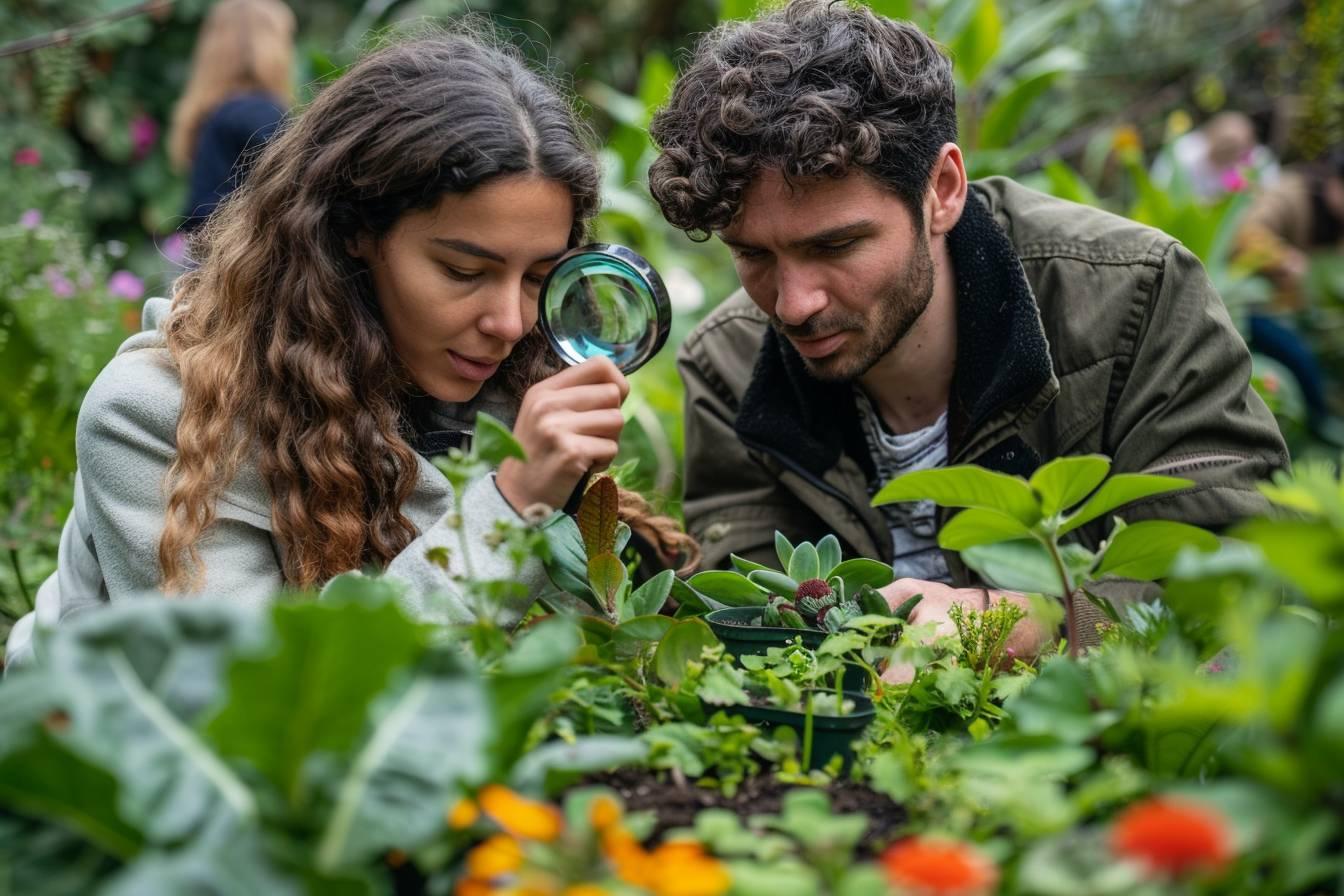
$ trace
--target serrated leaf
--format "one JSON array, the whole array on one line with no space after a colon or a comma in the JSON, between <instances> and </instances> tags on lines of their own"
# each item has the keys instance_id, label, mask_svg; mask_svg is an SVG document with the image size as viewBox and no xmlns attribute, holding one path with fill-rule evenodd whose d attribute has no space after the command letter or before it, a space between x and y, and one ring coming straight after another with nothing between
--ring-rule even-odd
<instances>
[{"instance_id":1,"label":"serrated leaf","mask_svg":"<svg viewBox=\"0 0 1344 896\"><path fill-rule=\"evenodd\" d=\"M526 453L509 429L502 422L485 412L478 412L472 438L472 451L480 458L493 466L497 466L507 459L512 457L526 462Z\"/></svg>"},{"instance_id":2,"label":"serrated leaf","mask_svg":"<svg viewBox=\"0 0 1344 896\"><path fill-rule=\"evenodd\" d=\"M938 534L938 545L946 550L961 551L973 546L1030 537L1031 530L1016 518L1000 511L983 508L967 508L956 514Z\"/></svg>"},{"instance_id":3,"label":"serrated leaf","mask_svg":"<svg viewBox=\"0 0 1344 896\"><path fill-rule=\"evenodd\" d=\"M788 576L795 581L800 582L820 577L820 566L817 550L811 543L803 542L795 547L788 566Z\"/></svg>"},{"instance_id":4,"label":"serrated leaf","mask_svg":"<svg viewBox=\"0 0 1344 896\"><path fill-rule=\"evenodd\" d=\"M1103 482L1111 467L1111 460L1099 454L1056 458L1041 467L1031 476L1030 483L1039 500L1042 514L1047 516L1060 513L1081 501L1094 491Z\"/></svg>"},{"instance_id":5,"label":"serrated leaf","mask_svg":"<svg viewBox=\"0 0 1344 896\"><path fill-rule=\"evenodd\" d=\"M977 507L1000 511L1017 519L1029 527L1040 520L1040 509L1031 487L1022 479L971 465L959 465L939 469L915 471L898 476L883 486L871 502L874 507L891 503L930 500L941 507Z\"/></svg>"},{"instance_id":6,"label":"serrated leaf","mask_svg":"<svg viewBox=\"0 0 1344 896\"><path fill-rule=\"evenodd\" d=\"M615 553L619 495L615 481L608 475L599 475L593 479L581 499L577 515L578 525L589 559L601 554Z\"/></svg>"},{"instance_id":7,"label":"serrated leaf","mask_svg":"<svg viewBox=\"0 0 1344 896\"><path fill-rule=\"evenodd\" d=\"M1193 480L1150 474L1135 474L1124 473L1111 476L1079 509L1066 518L1059 531L1061 536L1095 519L1111 512L1125 505L1144 498L1180 490L1194 485Z\"/></svg>"},{"instance_id":8,"label":"serrated leaf","mask_svg":"<svg viewBox=\"0 0 1344 896\"><path fill-rule=\"evenodd\" d=\"M616 555L609 553L601 553L589 558L587 570L590 587L603 603L604 610L614 618L618 611L617 602L628 576L627 570Z\"/></svg>"},{"instance_id":9,"label":"serrated leaf","mask_svg":"<svg viewBox=\"0 0 1344 896\"><path fill-rule=\"evenodd\" d=\"M1189 545L1207 552L1217 550L1219 542L1213 534L1192 525L1169 521L1151 520L1128 525L1112 536L1097 568L1097 575L1111 575L1128 579L1151 580L1165 576L1182 548Z\"/></svg>"}]
</instances>

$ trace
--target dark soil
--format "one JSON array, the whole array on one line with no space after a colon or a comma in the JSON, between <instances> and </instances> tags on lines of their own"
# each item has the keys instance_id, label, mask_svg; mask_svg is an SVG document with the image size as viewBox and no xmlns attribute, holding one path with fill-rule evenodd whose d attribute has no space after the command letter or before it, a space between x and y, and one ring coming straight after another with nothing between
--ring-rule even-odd
<instances>
[{"instance_id":1,"label":"dark soil","mask_svg":"<svg viewBox=\"0 0 1344 896\"><path fill-rule=\"evenodd\" d=\"M651 811L658 819L652 838L657 841L671 829L692 827L696 813L705 808L723 808L735 812L745 824L750 815L779 813L784 793L800 785L780 783L772 775L761 775L745 780L732 798L725 797L719 790L662 778L660 773L644 769L628 768L589 777L583 783L607 786L619 793L629 811ZM906 820L906 812L900 805L862 784L846 780L839 780L826 787L834 814L863 813L869 820L868 829L859 846L858 855L869 858L892 839L898 826Z\"/></svg>"}]
</instances>

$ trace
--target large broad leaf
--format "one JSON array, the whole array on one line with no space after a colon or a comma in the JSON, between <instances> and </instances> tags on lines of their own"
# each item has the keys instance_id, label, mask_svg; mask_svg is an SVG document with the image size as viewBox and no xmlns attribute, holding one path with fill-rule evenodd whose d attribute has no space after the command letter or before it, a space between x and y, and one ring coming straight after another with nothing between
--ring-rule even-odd
<instances>
[{"instance_id":1,"label":"large broad leaf","mask_svg":"<svg viewBox=\"0 0 1344 896\"><path fill-rule=\"evenodd\" d=\"M789 578L799 582L819 578L821 573L818 553L815 546L808 542L804 542L797 545L791 556L787 571Z\"/></svg>"},{"instance_id":2,"label":"large broad leaf","mask_svg":"<svg viewBox=\"0 0 1344 896\"><path fill-rule=\"evenodd\" d=\"M673 570L668 569L658 573L632 592L623 610L627 619L659 613L671 591L675 574Z\"/></svg>"},{"instance_id":3,"label":"large broad leaf","mask_svg":"<svg viewBox=\"0 0 1344 896\"><path fill-rule=\"evenodd\" d=\"M372 896L374 891L367 884L322 880L320 888L306 887L297 874L284 872L275 867L257 831L245 831L230 837L196 841L184 849L145 853L98 890L98 896L186 896L193 893L202 896L252 896L263 893L269 896L299 896L312 891L334 896Z\"/></svg>"},{"instance_id":4,"label":"large broad leaf","mask_svg":"<svg viewBox=\"0 0 1344 896\"><path fill-rule=\"evenodd\" d=\"M1151 474L1126 474L1113 475L1076 511L1065 519L1058 533L1065 534L1124 505L1140 499L1183 489L1195 484L1191 480Z\"/></svg>"},{"instance_id":5,"label":"large broad leaf","mask_svg":"<svg viewBox=\"0 0 1344 896\"><path fill-rule=\"evenodd\" d=\"M967 508L960 512L948 522L938 534L938 544L945 549L959 552L974 546L1030 537L1032 531L1018 519L1002 512L983 508Z\"/></svg>"},{"instance_id":6,"label":"large broad leaf","mask_svg":"<svg viewBox=\"0 0 1344 896\"><path fill-rule=\"evenodd\" d=\"M503 658L498 669L486 678L490 706L494 709L495 719L488 753L491 763L491 777L502 777L522 753L527 735L533 724L549 704L550 696L564 681L556 674L569 665L582 644L578 627L565 617L553 617L531 627L516 640L510 652Z\"/></svg>"},{"instance_id":7,"label":"large broad leaf","mask_svg":"<svg viewBox=\"0 0 1344 896\"><path fill-rule=\"evenodd\" d=\"M151 843L176 843L211 830L252 822L259 811L254 795L198 734L197 727L206 710L223 699L222 670L229 653L261 644L265 630L263 614L212 601L172 602L160 598L124 602L64 623L47 645L41 672L62 688L68 722L61 725L60 738L68 749L112 774L118 783L117 814ZM28 685L27 676L15 680L18 686Z\"/></svg>"},{"instance_id":8,"label":"large broad leaf","mask_svg":"<svg viewBox=\"0 0 1344 896\"><path fill-rule=\"evenodd\" d=\"M689 619L677 623L662 637L654 657L654 672L665 685L675 688L679 686L690 663L700 661L704 648L718 645L718 640L707 624L701 619Z\"/></svg>"},{"instance_id":9,"label":"large broad leaf","mask_svg":"<svg viewBox=\"0 0 1344 896\"><path fill-rule=\"evenodd\" d=\"M1320 607L1329 608L1344 604L1344 540L1331 524L1323 520L1276 519L1272 520L1254 520L1237 527L1231 534L1258 546L1271 567Z\"/></svg>"},{"instance_id":10,"label":"large broad leaf","mask_svg":"<svg viewBox=\"0 0 1344 896\"><path fill-rule=\"evenodd\" d=\"M766 602L767 593L744 576L730 571L705 571L692 576L688 583L697 592L726 606L763 606Z\"/></svg>"},{"instance_id":11,"label":"large broad leaf","mask_svg":"<svg viewBox=\"0 0 1344 896\"><path fill-rule=\"evenodd\" d=\"M28 896L67 896L96 892L99 884L120 868L121 864L74 832L44 819L31 818L0 812L0 893Z\"/></svg>"},{"instance_id":12,"label":"large broad leaf","mask_svg":"<svg viewBox=\"0 0 1344 896\"><path fill-rule=\"evenodd\" d=\"M845 595L855 595L864 584L875 588L882 588L894 581L894 574L891 565L866 558L852 558L841 563L831 570L830 578L839 577L844 583Z\"/></svg>"},{"instance_id":13,"label":"large broad leaf","mask_svg":"<svg viewBox=\"0 0 1344 896\"><path fill-rule=\"evenodd\" d=\"M1040 510L1031 487L1022 479L971 465L960 465L940 469L916 471L899 476L887 483L872 500L873 506L899 502L930 500L942 507L976 507L997 510L1017 519L1027 526L1034 525L1040 518Z\"/></svg>"},{"instance_id":14,"label":"large broad leaf","mask_svg":"<svg viewBox=\"0 0 1344 896\"><path fill-rule=\"evenodd\" d=\"M701 614L726 607L726 604L698 592L685 581L674 576L670 590L670 597L678 603L678 616L689 614Z\"/></svg>"},{"instance_id":15,"label":"large broad leaf","mask_svg":"<svg viewBox=\"0 0 1344 896\"><path fill-rule=\"evenodd\" d=\"M671 627L677 624L676 620L670 616L654 615L647 615L629 619L616 626L613 634L612 643L618 658L627 658L638 654L653 644L657 644Z\"/></svg>"},{"instance_id":16,"label":"large broad leaf","mask_svg":"<svg viewBox=\"0 0 1344 896\"><path fill-rule=\"evenodd\" d=\"M542 526L541 530L547 548L544 566L553 584L561 590L581 599L599 612L607 612L601 600L594 594L588 582L587 555L577 522L571 517L562 513L557 513Z\"/></svg>"},{"instance_id":17,"label":"large broad leaf","mask_svg":"<svg viewBox=\"0 0 1344 896\"><path fill-rule=\"evenodd\" d=\"M556 741L548 742L532 750L515 765L510 776L510 785L517 791L530 793L553 792L556 787L582 775L612 770L620 767L641 763L648 754L648 745L642 740L632 737L608 736L579 737L574 742Z\"/></svg>"},{"instance_id":18,"label":"large broad leaf","mask_svg":"<svg viewBox=\"0 0 1344 896\"><path fill-rule=\"evenodd\" d=\"M615 481L610 476L600 475L593 479L584 494L578 510L578 525L588 557L593 558L606 553L615 553L615 539L618 520L618 491Z\"/></svg>"},{"instance_id":19,"label":"large broad leaf","mask_svg":"<svg viewBox=\"0 0 1344 896\"><path fill-rule=\"evenodd\" d=\"M1017 78L999 94L989 106L981 121L977 143L977 149L996 149L1010 147L1014 139L1027 120L1027 112L1041 97L1059 76L1059 71L1038 71L1033 76Z\"/></svg>"},{"instance_id":20,"label":"large broad leaf","mask_svg":"<svg viewBox=\"0 0 1344 896\"><path fill-rule=\"evenodd\" d=\"M1096 713L1091 705L1088 674L1083 666L1066 658L1057 657L1045 661L1037 678L1017 697L1008 701L1005 709L1013 727L1023 734L1047 736L1068 743L1082 743L1114 722L1114 713Z\"/></svg>"},{"instance_id":21,"label":"large broad leaf","mask_svg":"<svg viewBox=\"0 0 1344 896\"><path fill-rule=\"evenodd\" d=\"M1008 590L1062 596L1063 586L1054 563L1045 547L1035 540L1014 540L967 548L961 555L963 561L994 586Z\"/></svg>"},{"instance_id":22,"label":"large broad leaf","mask_svg":"<svg viewBox=\"0 0 1344 896\"><path fill-rule=\"evenodd\" d=\"M618 605L628 580L628 571L615 554L603 553L590 556L588 563L588 578L590 587L602 602L602 608L609 616L616 618L622 609Z\"/></svg>"},{"instance_id":23,"label":"large broad leaf","mask_svg":"<svg viewBox=\"0 0 1344 896\"><path fill-rule=\"evenodd\" d=\"M444 807L451 804L463 782L474 784L484 780L488 766L487 752L492 711L479 678L465 669L454 653L444 650L430 653L394 688L381 695L372 705L363 742L332 789L334 799L317 842L316 865L327 874L344 867L357 867L394 847L410 853L442 830Z\"/></svg>"},{"instance_id":24,"label":"large broad leaf","mask_svg":"<svg viewBox=\"0 0 1344 896\"><path fill-rule=\"evenodd\" d=\"M1042 514L1048 516L1060 513L1078 503L1092 493L1105 478L1111 467L1109 459L1099 454L1058 458L1040 467L1031 477L1030 484L1039 499Z\"/></svg>"},{"instance_id":25,"label":"large broad leaf","mask_svg":"<svg viewBox=\"0 0 1344 896\"><path fill-rule=\"evenodd\" d=\"M996 0L979 0L966 24L950 43L956 69L967 84L974 84L994 58L998 50L1002 34L1002 21Z\"/></svg>"},{"instance_id":26,"label":"large broad leaf","mask_svg":"<svg viewBox=\"0 0 1344 896\"><path fill-rule=\"evenodd\" d=\"M754 584L766 590L772 594L778 595L790 600L794 597L799 585L798 581L787 575L771 570L758 570L750 573L747 578Z\"/></svg>"},{"instance_id":27,"label":"large broad leaf","mask_svg":"<svg viewBox=\"0 0 1344 896\"><path fill-rule=\"evenodd\" d=\"M499 466L505 459L514 458L525 461L527 455L521 445L506 426L499 420L484 412L478 412L472 439L472 448L478 457L493 466Z\"/></svg>"},{"instance_id":28,"label":"large broad leaf","mask_svg":"<svg viewBox=\"0 0 1344 896\"><path fill-rule=\"evenodd\" d=\"M1144 521L1127 526L1113 536L1096 570L1097 575L1108 575L1137 580L1150 580L1164 577L1170 569L1173 561L1185 546L1193 546L1203 551L1217 551L1219 541L1213 534L1189 524L1156 520Z\"/></svg>"},{"instance_id":29,"label":"large broad leaf","mask_svg":"<svg viewBox=\"0 0 1344 896\"><path fill-rule=\"evenodd\" d=\"M301 812L307 805L312 783L306 769L321 755L345 757L361 738L370 702L386 687L393 674L414 662L424 650L425 628L410 620L396 605L325 601L277 605L272 612L276 643L267 651L235 660L228 672L228 701L206 727L207 736L221 754L249 764L271 783L293 811Z\"/></svg>"}]
</instances>

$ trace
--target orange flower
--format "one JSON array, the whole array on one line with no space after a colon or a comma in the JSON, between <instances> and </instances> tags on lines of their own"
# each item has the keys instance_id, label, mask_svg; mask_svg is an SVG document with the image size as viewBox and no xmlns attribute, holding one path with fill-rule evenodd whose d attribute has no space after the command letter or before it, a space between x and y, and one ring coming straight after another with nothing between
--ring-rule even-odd
<instances>
[{"instance_id":1,"label":"orange flower","mask_svg":"<svg viewBox=\"0 0 1344 896\"><path fill-rule=\"evenodd\" d=\"M609 892L602 887L591 883L583 883L569 886L562 892L561 896L610 896Z\"/></svg>"},{"instance_id":2,"label":"orange flower","mask_svg":"<svg viewBox=\"0 0 1344 896\"><path fill-rule=\"evenodd\" d=\"M911 896L983 896L992 892L998 880L998 870L992 862L971 845L957 841L918 837L911 837L893 844L880 858L888 879L897 892Z\"/></svg>"},{"instance_id":3,"label":"orange flower","mask_svg":"<svg viewBox=\"0 0 1344 896\"><path fill-rule=\"evenodd\" d=\"M454 886L454 896L492 896L494 890L488 882L469 877L461 877Z\"/></svg>"},{"instance_id":4,"label":"orange flower","mask_svg":"<svg viewBox=\"0 0 1344 896\"><path fill-rule=\"evenodd\" d=\"M521 845L510 836L499 834L489 838L472 849L466 857L466 868L469 877L479 880L486 881L517 871L522 865L524 858Z\"/></svg>"},{"instance_id":5,"label":"orange flower","mask_svg":"<svg viewBox=\"0 0 1344 896\"><path fill-rule=\"evenodd\" d=\"M1142 150L1142 139L1137 129L1132 125L1125 125L1116 129L1114 133L1112 147L1117 154L1135 154Z\"/></svg>"},{"instance_id":6,"label":"orange flower","mask_svg":"<svg viewBox=\"0 0 1344 896\"><path fill-rule=\"evenodd\" d=\"M621 820L622 812L620 805L612 798L604 794L599 794L593 798L589 805L589 819L594 829L600 832L608 829L617 824Z\"/></svg>"},{"instance_id":7,"label":"orange flower","mask_svg":"<svg viewBox=\"0 0 1344 896\"><path fill-rule=\"evenodd\" d=\"M547 842L557 839L563 827L562 814L553 806L525 798L502 786L489 785L480 792L478 798L480 809L508 833L519 838Z\"/></svg>"},{"instance_id":8,"label":"orange flower","mask_svg":"<svg viewBox=\"0 0 1344 896\"><path fill-rule=\"evenodd\" d=\"M731 878L721 863L704 853L699 843L685 841L671 841L658 846L650 856L654 874L651 888L657 896L720 896L731 887Z\"/></svg>"},{"instance_id":9,"label":"orange flower","mask_svg":"<svg viewBox=\"0 0 1344 896\"><path fill-rule=\"evenodd\" d=\"M1199 870L1215 870L1225 865L1232 857L1231 837L1225 819L1215 810L1191 801L1170 797L1154 797L1128 807L1116 820L1110 835L1111 848L1117 855L1139 862L1152 874L1175 876Z\"/></svg>"},{"instance_id":10,"label":"orange flower","mask_svg":"<svg viewBox=\"0 0 1344 896\"><path fill-rule=\"evenodd\" d=\"M479 809L471 800L463 798L457 801L450 809L446 816L446 820L449 827L454 830L463 830L474 824L479 817Z\"/></svg>"}]
</instances>

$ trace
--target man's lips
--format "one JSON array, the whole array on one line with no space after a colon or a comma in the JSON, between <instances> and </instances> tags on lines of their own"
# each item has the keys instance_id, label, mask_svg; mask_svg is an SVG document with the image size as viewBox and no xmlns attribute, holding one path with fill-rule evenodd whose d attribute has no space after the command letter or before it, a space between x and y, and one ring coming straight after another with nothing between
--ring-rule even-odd
<instances>
[{"instance_id":1,"label":"man's lips","mask_svg":"<svg viewBox=\"0 0 1344 896\"><path fill-rule=\"evenodd\" d=\"M447 354L456 372L465 379L482 382L490 378L497 370L503 359L481 358L463 355L448 349Z\"/></svg>"},{"instance_id":2,"label":"man's lips","mask_svg":"<svg viewBox=\"0 0 1344 896\"><path fill-rule=\"evenodd\" d=\"M801 339L790 337L790 340L798 352L804 357L814 359L822 358L835 352L845 340L847 336L846 332L842 331L831 335L815 339Z\"/></svg>"}]
</instances>

